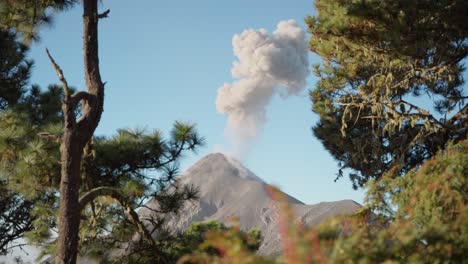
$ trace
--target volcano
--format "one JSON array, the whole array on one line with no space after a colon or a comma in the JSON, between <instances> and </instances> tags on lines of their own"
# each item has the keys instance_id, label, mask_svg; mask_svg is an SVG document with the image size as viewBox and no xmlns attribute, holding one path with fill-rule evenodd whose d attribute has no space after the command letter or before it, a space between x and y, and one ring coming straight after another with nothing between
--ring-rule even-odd
<instances>
[{"instance_id":1,"label":"volcano","mask_svg":"<svg viewBox=\"0 0 468 264\"><path fill-rule=\"evenodd\" d=\"M202 158L181 175L179 179L182 184L189 184L198 188L200 198L195 201L187 202L178 216L170 216L167 222L167 227L172 230L183 231L193 222L215 220L228 224L233 217L237 219L239 227L243 230L248 230L252 228L258 228L262 233L263 241L259 249L259 254L272 256L281 254L281 243L279 229L279 216L278 203L271 199L267 189L268 184L236 160L221 153L213 153ZM362 206L352 200L345 200L308 205L285 193L285 197L296 215L296 221L310 227L314 226L331 217L338 215L351 214ZM149 217L152 211L148 209L143 209L139 211L141 219ZM145 205L150 208L155 208L156 204L150 201Z\"/></svg>"}]
</instances>

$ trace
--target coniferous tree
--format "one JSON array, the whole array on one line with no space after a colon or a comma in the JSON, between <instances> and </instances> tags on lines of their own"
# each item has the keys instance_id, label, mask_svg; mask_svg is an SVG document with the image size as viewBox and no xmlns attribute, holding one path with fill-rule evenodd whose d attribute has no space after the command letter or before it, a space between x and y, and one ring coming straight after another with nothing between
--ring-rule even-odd
<instances>
[{"instance_id":1,"label":"coniferous tree","mask_svg":"<svg viewBox=\"0 0 468 264\"><path fill-rule=\"evenodd\" d=\"M168 140L164 139L159 131L152 132L129 130L120 130L115 137L93 137L93 132L99 121L102 110L104 85L100 79L98 67L97 26L98 20L107 16L108 12L97 14L97 1L83 1L84 12L83 21L84 25L85 69L88 90L76 92L68 86L62 70L49 54L53 67L57 70L62 86L50 86L48 91L42 93L37 86L27 89L20 85L10 89L13 96L2 91L2 101L7 109L0 114L1 178L7 183L8 193L16 192L29 201L34 201L30 211L33 221L33 229L28 235L29 240L44 246L44 253L57 254L56 263L74 263L78 253L103 257L110 249L130 243L143 243L150 246L145 249L160 253L164 244L157 241L155 235L163 225L165 214L176 213L186 200L195 198L196 190L189 186L179 186L176 181L179 160L187 150L193 150L203 142L192 125L176 122ZM8 32L18 32L25 38L27 32L20 24L34 23L32 33L36 28L35 19L22 19L19 25L2 17L2 28L8 28ZM150 199L155 199L160 207L151 209L156 213L142 220L135 211ZM56 4L73 3L77 1L35 1L44 5L30 13L20 13L26 18L30 15L37 16L37 12L47 14L48 10ZM1 1L1 12L18 12L17 4L26 8L31 1ZM30 65L19 59L28 68L24 78L28 77ZM58 232L58 249L53 235ZM61 211L57 220L59 207ZM139 238L135 240L135 232Z\"/></svg>"},{"instance_id":2,"label":"coniferous tree","mask_svg":"<svg viewBox=\"0 0 468 264\"><path fill-rule=\"evenodd\" d=\"M15 247L20 245L14 244L18 239L23 237L25 233L33 229L33 219L31 216L30 211L32 207L32 202L24 199L18 194L13 192L6 187L6 182L2 179L0 179L0 235L0 255L5 255L11 251Z\"/></svg>"},{"instance_id":3,"label":"coniferous tree","mask_svg":"<svg viewBox=\"0 0 468 264\"><path fill-rule=\"evenodd\" d=\"M35 1L27 0L0 0L0 28L3 30L11 29L20 34L23 42L29 44L33 41L39 39L38 31L42 25L46 25L52 23L53 19L53 13L59 11L63 11L72 7L80 1L76 0L33 0Z\"/></svg>"},{"instance_id":4,"label":"coniferous tree","mask_svg":"<svg viewBox=\"0 0 468 264\"><path fill-rule=\"evenodd\" d=\"M468 16L468 2L463 0L379 1L316 0L317 15L306 19L311 34L310 49L324 60L323 65L315 65L315 73L319 78L316 88L311 91L313 110L321 118L313 130L325 147L339 162L339 178L347 171L355 188L363 186L369 179L378 179L388 170L393 169L395 175L400 175L420 165L451 141L457 142L466 138L468 111L463 83L464 61L468 54L468 28L465 23Z\"/></svg>"},{"instance_id":5,"label":"coniferous tree","mask_svg":"<svg viewBox=\"0 0 468 264\"><path fill-rule=\"evenodd\" d=\"M17 41L16 34L10 31L0 30L0 85L1 89L0 98L0 112L15 104L19 101L24 92L25 87L29 79L32 62L26 59L27 46Z\"/></svg>"},{"instance_id":6,"label":"coniferous tree","mask_svg":"<svg viewBox=\"0 0 468 264\"><path fill-rule=\"evenodd\" d=\"M10 143L20 147L17 141L25 131L19 128L27 124L31 124L37 127L44 127L59 124L61 120L61 99L62 87L55 85L49 86L47 90L43 91L36 85L29 86L29 80L32 63L26 56L28 47L18 40L17 33L10 29L6 31L0 30L0 89L0 118L3 122L0 134L0 181L2 185L0 192L0 231L2 235L0 239L0 254L6 254L14 247L19 245L14 243L18 238L22 238L26 233L34 228L33 222L35 218L32 213L34 203L39 201L39 195L32 200L25 199L21 189L14 187L18 184L13 183L11 178L4 173L9 165L8 160L19 154L16 150L9 147ZM32 139L35 135L29 137L28 141ZM8 138L14 141L9 143ZM27 144L27 140L21 143Z\"/></svg>"},{"instance_id":7,"label":"coniferous tree","mask_svg":"<svg viewBox=\"0 0 468 264\"><path fill-rule=\"evenodd\" d=\"M31 62L25 59L27 47L17 41L14 33L8 31L0 30L0 86L1 90L0 97L0 114L18 103L24 92L25 86L28 81L31 66ZM23 199L19 194L8 189L6 180L0 175L0 235L0 255L8 253L14 245L14 241L23 236L25 232L32 229L32 218L30 214L31 202Z\"/></svg>"},{"instance_id":8,"label":"coniferous tree","mask_svg":"<svg viewBox=\"0 0 468 264\"><path fill-rule=\"evenodd\" d=\"M0 5L0 110L1 119L5 122L0 133L3 140L9 133L14 135L17 131L7 126L12 121L13 111L22 117L23 121L39 126L43 126L47 124L61 122L61 87L54 85L50 86L48 90L43 93L37 85L29 86L30 73L33 63L27 56L28 46L24 43L29 43L39 25L51 22L46 13L48 9L62 9L71 4L71 1L13 1L1 0ZM24 236L25 232L32 230L34 218L31 213L35 201L25 199L21 192L17 191L7 176L0 172L0 181L2 185L0 193L0 227L2 235L0 241L0 254L8 253L12 247L19 246L13 241ZM8 142L2 141L0 145L0 162L3 170L7 164L7 160L16 154L8 150Z\"/></svg>"}]
</instances>

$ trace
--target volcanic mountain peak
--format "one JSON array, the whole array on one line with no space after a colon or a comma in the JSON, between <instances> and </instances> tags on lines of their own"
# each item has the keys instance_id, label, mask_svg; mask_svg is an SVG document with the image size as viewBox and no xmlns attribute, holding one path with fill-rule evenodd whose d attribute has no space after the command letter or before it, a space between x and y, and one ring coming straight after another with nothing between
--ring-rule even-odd
<instances>
[{"instance_id":1,"label":"volcanic mountain peak","mask_svg":"<svg viewBox=\"0 0 468 264\"><path fill-rule=\"evenodd\" d=\"M220 153L212 153L207 155L190 167L187 171L183 173L182 177L190 175L199 175L201 172L206 174L218 176L229 176L227 177L235 176L250 180L258 181L264 183L264 182L260 177L256 176L253 172L248 169L239 161L233 157Z\"/></svg>"}]
</instances>

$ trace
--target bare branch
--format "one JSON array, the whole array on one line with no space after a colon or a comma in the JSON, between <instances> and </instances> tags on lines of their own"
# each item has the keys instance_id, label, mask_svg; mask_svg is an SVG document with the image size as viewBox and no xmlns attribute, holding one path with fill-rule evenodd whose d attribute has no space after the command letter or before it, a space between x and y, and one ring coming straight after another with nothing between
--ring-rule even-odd
<instances>
[{"instance_id":1,"label":"bare branch","mask_svg":"<svg viewBox=\"0 0 468 264\"><path fill-rule=\"evenodd\" d=\"M66 99L69 99L71 95L71 93L67 82L65 78L62 70L59 66L55 61L51 55L48 49L46 47L46 52L53 66L55 71L56 71L60 81L62 82L65 96Z\"/></svg>"},{"instance_id":2,"label":"bare branch","mask_svg":"<svg viewBox=\"0 0 468 264\"><path fill-rule=\"evenodd\" d=\"M100 19L105 18L107 18L109 13L110 13L110 9L107 9L107 10L100 14L98 14L98 18Z\"/></svg>"}]
</instances>

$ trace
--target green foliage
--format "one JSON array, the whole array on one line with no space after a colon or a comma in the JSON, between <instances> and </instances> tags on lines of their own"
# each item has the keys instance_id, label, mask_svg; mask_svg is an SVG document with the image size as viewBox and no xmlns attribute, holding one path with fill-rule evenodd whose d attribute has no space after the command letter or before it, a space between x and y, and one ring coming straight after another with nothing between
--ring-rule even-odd
<instances>
[{"instance_id":1,"label":"green foliage","mask_svg":"<svg viewBox=\"0 0 468 264\"><path fill-rule=\"evenodd\" d=\"M24 232L31 230L33 226L31 217L30 216L30 211L32 207L32 202L23 199L6 188L6 183L0 178L0 235L0 255L5 255L10 251L13 245L12 242L23 236Z\"/></svg>"},{"instance_id":2,"label":"green foliage","mask_svg":"<svg viewBox=\"0 0 468 264\"><path fill-rule=\"evenodd\" d=\"M75 4L78 3L78 0L37 0L33 1L29 0L0 0L0 29L11 29L21 34L21 36L25 43L28 43L32 40L39 40L38 30L41 26L51 24L53 18L52 13L55 11L61 11L70 8Z\"/></svg>"},{"instance_id":3,"label":"green foliage","mask_svg":"<svg viewBox=\"0 0 468 264\"><path fill-rule=\"evenodd\" d=\"M47 89L43 90L37 85L32 85L23 95L21 99L15 107L15 110L19 112L27 113L28 122L34 124L38 124L50 126L47 130L51 130L50 133L61 134L61 129L59 125L63 118L61 107L63 97L62 92L63 88L59 85L53 84L47 87ZM73 87L71 91L75 91Z\"/></svg>"},{"instance_id":4,"label":"green foliage","mask_svg":"<svg viewBox=\"0 0 468 264\"><path fill-rule=\"evenodd\" d=\"M110 187L118 190L125 199L117 200L110 197L99 197L84 207L80 235L80 253L85 254L105 254L111 248L117 247L125 241L130 241L139 230L137 223L129 221L129 209L134 210L150 199L156 200L159 206L153 210L159 215L145 221L156 223L164 219L160 216L169 213L176 213L185 201L196 198L196 190L190 186L179 186L176 179L178 172L179 160L187 150L193 150L204 143L198 134L194 125L176 122L171 133L172 137L165 141L160 131L148 132L141 130L120 129L115 137L97 137L87 145L83 159L81 192L85 193L99 187ZM0 174L10 189L35 202L32 212L34 229L27 235L30 240L46 246L46 253L53 249L50 229L56 227L56 215L59 183L60 179L60 157L59 148L62 131L58 109L61 94L59 88L54 87L45 92L32 93L21 103L16 104L15 111L8 110L0 113ZM147 250L164 245L158 244ZM160 231L156 228L150 232Z\"/></svg>"},{"instance_id":5,"label":"green foliage","mask_svg":"<svg viewBox=\"0 0 468 264\"><path fill-rule=\"evenodd\" d=\"M24 92L25 86L28 83L30 75L30 70L32 66L32 62L26 59L27 47L21 43L17 41L15 33L0 28L0 85L1 89L0 100L0 112L15 104L19 101Z\"/></svg>"},{"instance_id":6,"label":"green foliage","mask_svg":"<svg viewBox=\"0 0 468 264\"><path fill-rule=\"evenodd\" d=\"M36 216L32 211L34 203L41 199L47 200L46 196L51 195L46 191L38 195L38 190L43 187L43 183L51 180L50 175L58 163L53 154L54 152L44 154L50 144L37 138L36 134L53 128L52 122L60 121L60 97L58 92L59 87L51 86L48 91L42 93L36 85L29 89L28 84L32 62L26 59L27 47L17 40L17 36L14 32L1 28L0 33L0 86L1 90L0 97L0 181L2 185L0 193L0 222L2 237L0 244L0 254L6 254L11 248L15 240L34 228L33 223L37 221ZM39 173L35 166L38 161L44 162L52 156L49 170L43 170L44 174L36 178L30 178ZM18 162L20 158L23 162Z\"/></svg>"},{"instance_id":7,"label":"green foliage","mask_svg":"<svg viewBox=\"0 0 468 264\"><path fill-rule=\"evenodd\" d=\"M253 229L247 232L240 231L236 226L232 227L227 227L223 224L213 220L205 223L201 222L192 223L189 228L185 231L180 240L180 244L178 245L179 257L194 252L220 256L220 253L215 246L214 248L211 243L205 241L206 237L220 235L226 232L232 232L233 235L238 236L237 238L246 250L253 252L257 251L261 243L261 235L259 230Z\"/></svg>"},{"instance_id":8,"label":"green foliage","mask_svg":"<svg viewBox=\"0 0 468 264\"><path fill-rule=\"evenodd\" d=\"M79 2L75 0L46 0L42 1L0 0L0 180L3 185L0 194L0 226L2 233L10 235L2 237L0 250L2 254L8 251L13 240L26 234L30 242L43 247L43 254L54 254L55 243L52 231L57 228L56 217L58 208L59 186L61 174L60 147L63 130L62 123L63 117L62 110L63 88L53 84L43 91L37 86L28 87L32 62L26 59L27 44L38 37L37 32L41 25L50 23L53 12L68 8ZM87 195L94 192L98 194L83 206L80 233L80 253L102 259L113 249L126 246L127 242L146 245L146 251L161 252L173 237L168 232L166 236L159 236L159 242L154 239L156 232L164 233L161 229L165 214L176 213L185 201L196 198L196 190L191 186L179 186L176 179L180 160L187 151L193 151L204 143L194 125L176 122L168 140L158 131L151 132L126 129L118 131L117 136L93 138L86 146L82 160L80 194ZM159 208L153 208L154 216L140 220L134 211L150 200L155 200ZM127 253L131 255L142 247L134 246ZM107 192L99 193L103 187L108 187ZM155 228L149 230L144 226L150 224ZM11 219L11 215L17 215L18 221ZM79 105L75 115L80 116ZM134 239L137 233L141 237Z\"/></svg>"},{"instance_id":9,"label":"green foliage","mask_svg":"<svg viewBox=\"0 0 468 264\"><path fill-rule=\"evenodd\" d=\"M306 19L311 34L310 49L324 59L324 63L313 68L319 81L310 95L313 102L313 110L320 116L320 121L313 129L315 134L338 161L340 168L338 178L347 170L355 188L361 187L370 179L378 179L390 169L398 176L420 165L452 140L456 142L466 138L467 108L463 87L463 62L468 53L466 18L468 14L468 2L461 0L382 1L378 0L364 1L318 0L314 3L319 14ZM427 95L429 103L421 103L422 95Z\"/></svg>"},{"instance_id":10,"label":"green foliage","mask_svg":"<svg viewBox=\"0 0 468 264\"><path fill-rule=\"evenodd\" d=\"M384 177L385 184L375 181L370 182L367 205L360 214L350 217L329 221L319 229L320 237L328 237L328 245L326 249L330 254L330 262L389 263L463 263L467 260L468 244L468 227L466 223L468 212L466 205L468 198L468 184L466 176L468 175L468 141L465 140L455 145L451 145L445 150L426 162L420 169L409 172L403 177L394 178ZM386 200L381 197L383 191L388 194Z\"/></svg>"},{"instance_id":11,"label":"green foliage","mask_svg":"<svg viewBox=\"0 0 468 264\"><path fill-rule=\"evenodd\" d=\"M259 231L254 228L247 233L239 230L236 226L231 227L227 227L217 221L212 221L207 223L193 223L184 234L177 247L177 257L188 253L176 263L272 263L270 261L254 255L261 243L261 235Z\"/></svg>"},{"instance_id":12,"label":"green foliage","mask_svg":"<svg viewBox=\"0 0 468 264\"><path fill-rule=\"evenodd\" d=\"M85 190L90 190L99 186L107 186L119 189L127 198L127 202L135 209L150 199L156 200L159 208L152 208L155 214L154 219L143 219L153 224L163 220L157 217L169 213L176 213L184 201L196 198L196 190L189 186L179 186L176 180L176 176L178 172L178 161L184 151L193 149L203 143L203 139L199 137L193 125L185 125L181 123L177 123L173 130L183 129L183 132L177 131L172 133L183 133L184 140L177 140L173 138L169 140L164 140L160 132L147 133L142 130L120 130L116 136L109 138L99 137L95 139L88 157L84 160L82 185ZM86 228L81 229L81 238L85 248L96 251L95 243L99 238L103 240L100 247L107 250L115 241L130 241L136 230L131 228L132 224L128 222L125 211L120 208L118 201L103 197L94 201L87 206L84 212L86 216L82 223ZM108 232L110 223L112 228L112 239Z\"/></svg>"},{"instance_id":13,"label":"green foliage","mask_svg":"<svg viewBox=\"0 0 468 264\"><path fill-rule=\"evenodd\" d=\"M157 241L159 250L148 250L155 247L148 244L136 244L132 254L127 254L117 260L113 260L113 263L193 263L199 263L191 261L189 262L178 261L182 256L185 261L189 259L201 256L214 257L218 257L221 255L220 248L212 243L211 239L217 237L227 237L244 250L253 253L257 250L261 242L261 236L258 230L253 229L248 232L240 231L236 226L232 227L228 227L217 221L211 221L207 222L200 222L192 223L186 231L178 235L170 234L174 232L170 230L160 230Z\"/></svg>"},{"instance_id":14,"label":"green foliage","mask_svg":"<svg viewBox=\"0 0 468 264\"><path fill-rule=\"evenodd\" d=\"M60 171L58 143L50 140L40 138L36 135L40 132L44 132L46 127L30 124L25 114L18 114L12 111L8 111L0 114L0 152L3 158L0 160L1 168L1 174L8 183L9 188L17 192L21 192L27 199L35 199L47 191L52 186L58 184L60 177Z\"/></svg>"},{"instance_id":15,"label":"green foliage","mask_svg":"<svg viewBox=\"0 0 468 264\"><path fill-rule=\"evenodd\" d=\"M55 227L56 191L53 186L57 186L60 178L59 145L57 138L62 131L56 127L61 124L56 123L60 118L60 105L47 103L60 101L60 97L54 98L57 88L51 87L49 91L43 92L32 90L30 94L24 94L27 89L23 89L22 93L18 100L10 102L7 110L0 112L0 180L4 185L5 190L0 196L0 202L5 204L0 213L3 218L0 222L4 227L9 227L10 231L4 230L5 234L17 230L22 232L16 232L16 236L4 236L4 238L11 238L10 242L24 236L25 232L32 232L27 236L33 241L47 241L50 237L50 228ZM25 227L20 229L15 228L16 223ZM44 134L48 137L39 137L38 134ZM15 218L7 217L15 214ZM2 248L4 254L8 251Z\"/></svg>"}]
</instances>

